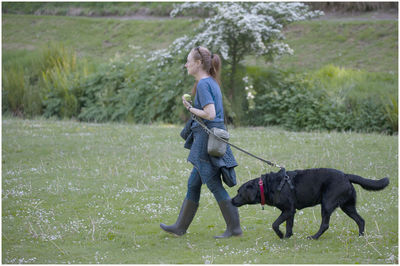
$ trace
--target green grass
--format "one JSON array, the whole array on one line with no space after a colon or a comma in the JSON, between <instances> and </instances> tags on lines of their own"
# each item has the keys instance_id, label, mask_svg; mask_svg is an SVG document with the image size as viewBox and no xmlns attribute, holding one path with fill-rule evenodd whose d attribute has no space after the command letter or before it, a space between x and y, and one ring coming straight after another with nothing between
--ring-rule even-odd
<instances>
[{"instance_id":1,"label":"green grass","mask_svg":"<svg viewBox=\"0 0 400 266\"><path fill-rule=\"evenodd\" d=\"M285 165L289 170L313 167L330 167L374 179L389 177L391 183L384 191L368 192L355 185L358 195L358 210L366 221L366 237L359 237L356 224L339 209L333 213L329 230L316 242L305 238L316 232L320 224L320 207L308 208L296 213L293 237L287 240L278 239L270 226L280 213L277 209L268 206L263 212L259 206L246 206L239 209L244 236L216 241L213 236L223 232L225 224L213 196L205 186L202 191L199 210L187 234L177 239L161 231L159 223L174 223L186 191L186 183L192 166L185 160L189 151L183 148L183 141L179 136L181 126L170 125L90 124L71 121L23 120L5 117L2 123L2 263L85 263L155 263L241 263L278 263L282 264L299 263L398 263L398 137L378 134L332 133L297 133L284 131L278 128L231 128L231 141L263 157ZM245 154L234 151L240 166L236 168L239 185L268 171L275 171ZM237 187L227 189L230 195L234 197Z\"/></svg>"},{"instance_id":2,"label":"green grass","mask_svg":"<svg viewBox=\"0 0 400 266\"><path fill-rule=\"evenodd\" d=\"M31 14L54 15L73 15L92 16L115 15L122 16L136 14L146 14L168 16L173 7L174 3L169 2L38 2L34 3L18 2L3 2L2 7L4 13L15 14Z\"/></svg>"},{"instance_id":3,"label":"green grass","mask_svg":"<svg viewBox=\"0 0 400 266\"><path fill-rule=\"evenodd\" d=\"M369 71L342 68L331 65L328 65L316 71L308 73L306 79L314 83L319 88L324 89L333 97L344 99L346 98L357 99L357 100L364 99L371 97L386 101L387 98L391 96L397 98L398 88L398 77L397 73L373 72L367 72Z\"/></svg>"},{"instance_id":4,"label":"green grass","mask_svg":"<svg viewBox=\"0 0 400 266\"><path fill-rule=\"evenodd\" d=\"M62 43L67 47L77 52L79 57L86 57L96 62L105 62L111 59L132 58L140 57L147 52L167 47L172 41L188 32L199 23L199 20L177 19L169 20L128 20L126 21L115 19L71 17L49 16L19 15L3 15L2 19L3 31L2 39L3 43L3 54L10 54L7 56L27 56L20 51L28 50L35 54L42 48L48 45L49 42ZM3 59L3 64L7 61Z\"/></svg>"},{"instance_id":5,"label":"green grass","mask_svg":"<svg viewBox=\"0 0 400 266\"><path fill-rule=\"evenodd\" d=\"M308 21L295 23L288 26L284 31L287 43L295 52L292 56L288 55L282 56L273 64L280 68L299 70L301 71L308 70L316 70L326 65L332 64L341 67L365 70L371 72L388 72L397 73L398 69L398 22L389 20L375 21ZM261 65L265 65L262 58L257 58L249 57L247 60L248 64Z\"/></svg>"},{"instance_id":6,"label":"green grass","mask_svg":"<svg viewBox=\"0 0 400 266\"><path fill-rule=\"evenodd\" d=\"M49 42L60 42L77 51L79 56L84 56L99 62L107 61L111 58L120 57L136 58L144 53L166 47L175 39L191 32L201 20L178 19L154 20L127 20L56 16L12 15L3 13L3 55L18 55L24 50L35 52ZM309 70L317 70L328 64L332 64L340 67L360 69L371 72L387 72L398 73L398 21L336 21L316 20L291 24L285 30L286 41L294 51L294 56L284 56L273 63L280 68L288 68L300 71ZM268 66L262 58L248 57L245 62L249 65ZM5 57L2 62L7 62Z\"/></svg>"}]
</instances>

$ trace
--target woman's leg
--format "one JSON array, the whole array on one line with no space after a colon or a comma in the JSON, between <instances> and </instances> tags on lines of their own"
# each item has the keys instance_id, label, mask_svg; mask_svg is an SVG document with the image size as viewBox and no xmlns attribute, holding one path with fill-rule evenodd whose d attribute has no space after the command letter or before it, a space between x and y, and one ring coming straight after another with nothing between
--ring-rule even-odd
<instances>
[{"instance_id":1,"label":"woman's leg","mask_svg":"<svg viewBox=\"0 0 400 266\"><path fill-rule=\"evenodd\" d=\"M169 226L162 223L161 222L160 226L165 232L171 233L175 235L180 236L186 233L187 229L191 223L193 219L198 208L198 204L200 197L200 192L202 183L201 182L200 176L195 168L194 168L189 178L188 183L188 191L181 208L179 215L175 224Z\"/></svg>"},{"instance_id":2,"label":"woman's leg","mask_svg":"<svg viewBox=\"0 0 400 266\"><path fill-rule=\"evenodd\" d=\"M226 223L227 227L226 231L220 236L215 236L215 238L227 238L233 236L238 236L242 235L242 229L241 231L240 220L238 210L231 202L229 195L223 186L220 175L222 174L218 170L218 173L214 176L208 180L207 185L210 190L213 194L217 201L223 216Z\"/></svg>"},{"instance_id":3,"label":"woman's leg","mask_svg":"<svg viewBox=\"0 0 400 266\"><path fill-rule=\"evenodd\" d=\"M221 173L219 170L215 172L214 176L208 179L206 184L209 189L213 194L217 201L218 202L230 199L229 195L223 186L221 178Z\"/></svg>"},{"instance_id":4,"label":"woman's leg","mask_svg":"<svg viewBox=\"0 0 400 266\"><path fill-rule=\"evenodd\" d=\"M202 182L200 177L199 173L196 168L193 168L193 169L190 176L188 180L187 190L186 199L188 199L196 203L199 203L201 191Z\"/></svg>"}]
</instances>

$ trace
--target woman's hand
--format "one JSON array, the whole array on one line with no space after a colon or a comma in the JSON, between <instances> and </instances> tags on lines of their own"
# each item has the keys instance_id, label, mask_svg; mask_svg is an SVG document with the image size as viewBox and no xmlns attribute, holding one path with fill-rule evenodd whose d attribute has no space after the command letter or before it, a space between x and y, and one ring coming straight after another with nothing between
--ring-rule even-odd
<instances>
[{"instance_id":1,"label":"woman's hand","mask_svg":"<svg viewBox=\"0 0 400 266\"><path fill-rule=\"evenodd\" d=\"M185 96L182 96L182 100L183 104L187 110L189 107L192 107L191 103L187 101L186 100L184 97Z\"/></svg>"}]
</instances>

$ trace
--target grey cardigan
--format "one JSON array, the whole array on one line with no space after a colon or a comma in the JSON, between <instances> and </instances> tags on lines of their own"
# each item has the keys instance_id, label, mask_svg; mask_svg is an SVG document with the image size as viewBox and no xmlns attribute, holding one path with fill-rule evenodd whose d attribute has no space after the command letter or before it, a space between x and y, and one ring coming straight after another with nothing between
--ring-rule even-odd
<instances>
[{"instance_id":1,"label":"grey cardigan","mask_svg":"<svg viewBox=\"0 0 400 266\"><path fill-rule=\"evenodd\" d=\"M202 127L197 123L193 124L194 120L190 119L186 124L180 134L185 141L184 147L191 150L187 159L187 160L192 163L199 172L203 183L207 183L208 178L212 177L215 171L220 171L224 182L230 187L236 185L236 175L234 169L238 165L229 145L227 145L227 152L221 157L210 156L207 152L208 135ZM208 128L215 127L225 129L224 123L222 122L204 121Z\"/></svg>"}]
</instances>

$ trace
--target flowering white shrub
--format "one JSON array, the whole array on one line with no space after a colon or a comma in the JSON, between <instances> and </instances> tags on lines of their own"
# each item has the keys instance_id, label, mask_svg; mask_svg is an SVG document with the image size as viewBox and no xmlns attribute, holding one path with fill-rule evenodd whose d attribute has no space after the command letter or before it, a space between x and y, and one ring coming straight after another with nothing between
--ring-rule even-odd
<instances>
[{"instance_id":1,"label":"flowering white shrub","mask_svg":"<svg viewBox=\"0 0 400 266\"><path fill-rule=\"evenodd\" d=\"M186 10L200 9L204 9L208 11L209 17L202 22L197 28L195 28L190 36L184 36L175 40L168 49L160 50L152 54L148 61L156 61L159 67L175 62L184 61L190 50L199 45L206 47L214 53L221 55L224 65L228 65L229 73L228 96L231 101L233 99L236 91L235 79L238 66L246 55L251 55L262 56L267 60L271 60L276 57L286 54L294 53L287 43L284 42L283 28L290 23L316 17L324 13L320 11L310 11L308 6L302 3L278 2L262 2L258 3L244 2L187 2L182 4L176 5L171 13L172 18L182 13ZM246 98L250 101L253 95L248 94Z\"/></svg>"},{"instance_id":2,"label":"flowering white shrub","mask_svg":"<svg viewBox=\"0 0 400 266\"><path fill-rule=\"evenodd\" d=\"M182 13L186 10L197 9L201 8L209 11L210 17L204 20L193 32L192 36L184 36L175 40L168 49L159 50L151 56L150 61L160 60L159 67L170 61L175 59L182 59L178 56L183 53L185 57L191 49L199 45L205 46L215 53L220 54L225 62L231 65L233 69L246 55L252 54L260 56L264 56L268 59L284 54L293 52L291 48L284 42L284 36L282 32L283 27L288 24L297 21L304 20L322 15L322 11L310 11L307 5L302 3L278 2L264 2L258 3L242 2L186 2L175 7L171 14L172 18Z\"/></svg>"}]
</instances>

